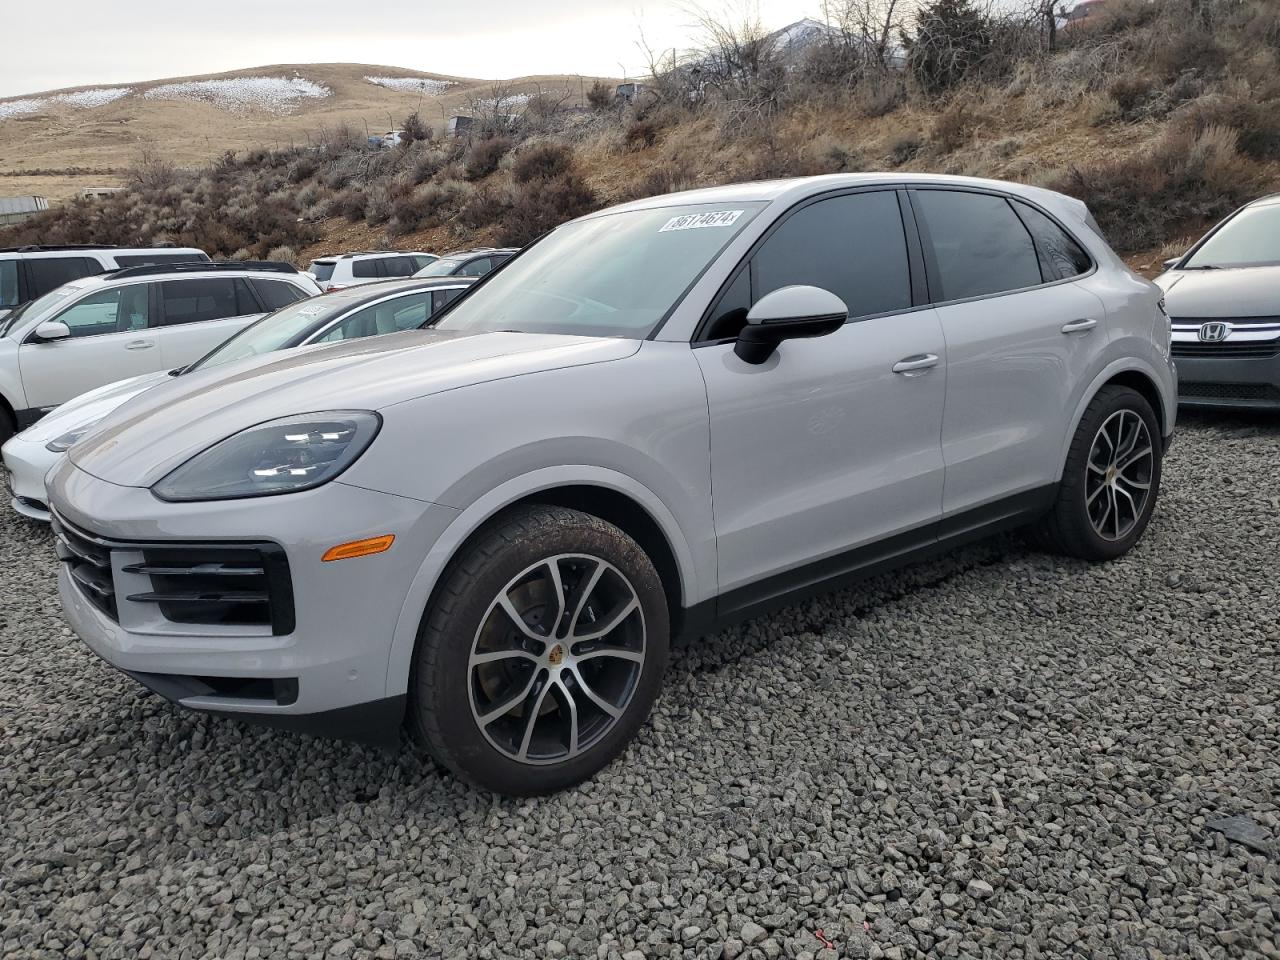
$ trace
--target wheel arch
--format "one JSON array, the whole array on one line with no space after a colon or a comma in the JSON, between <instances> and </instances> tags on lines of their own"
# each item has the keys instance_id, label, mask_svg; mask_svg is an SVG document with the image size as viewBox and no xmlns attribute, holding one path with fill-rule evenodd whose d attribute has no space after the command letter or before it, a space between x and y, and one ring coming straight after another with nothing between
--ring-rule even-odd
<instances>
[{"instance_id":1,"label":"wheel arch","mask_svg":"<svg viewBox=\"0 0 1280 960\"><path fill-rule=\"evenodd\" d=\"M499 518L523 507L538 503L581 510L614 524L638 542L653 561L663 585L675 635L683 619L685 608L700 598L698 573L692 552L673 514L657 496L633 479L602 468L586 467L574 471L569 468L551 468L506 482L459 513L432 548L416 575L400 612L388 664L387 691L389 696L406 692L421 626L452 563Z\"/></svg>"},{"instance_id":2,"label":"wheel arch","mask_svg":"<svg viewBox=\"0 0 1280 960\"><path fill-rule=\"evenodd\" d=\"M1103 387L1110 385L1126 386L1137 391L1150 403L1154 411L1162 438L1167 438L1173 424L1170 406L1160 385L1159 375L1144 364L1127 360L1114 362L1097 375L1078 403L1062 442L1059 460L1059 479L1064 468L1072 441L1087 408Z\"/></svg>"}]
</instances>

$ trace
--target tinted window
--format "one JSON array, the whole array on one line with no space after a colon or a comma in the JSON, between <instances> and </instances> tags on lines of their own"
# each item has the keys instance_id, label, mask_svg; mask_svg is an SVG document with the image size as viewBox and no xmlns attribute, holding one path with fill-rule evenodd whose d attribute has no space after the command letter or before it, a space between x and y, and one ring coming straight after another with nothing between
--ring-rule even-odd
<instances>
[{"instance_id":1,"label":"tinted window","mask_svg":"<svg viewBox=\"0 0 1280 960\"><path fill-rule=\"evenodd\" d=\"M414 258L406 256L385 258L382 262L385 277L411 277L418 268Z\"/></svg>"},{"instance_id":2,"label":"tinted window","mask_svg":"<svg viewBox=\"0 0 1280 960\"><path fill-rule=\"evenodd\" d=\"M415 271L423 268L436 260L436 257L428 255L414 255L411 259L413 263Z\"/></svg>"},{"instance_id":3,"label":"tinted window","mask_svg":"<svg viewBox=\"0 0 1280 960\"><path fill-rule=\"evenodd\" d=\"M273 311L305 298L307 294L294 284L285 281L257 279L253 278L249 282L267 310Z\"/></svg>"},{"instance_id":4,"label":"tinted window","mask_svg":"<svg viewBox=\"0 0 1280 960\"><path fill-rule=\"evenodd\" d=\"M67 325L73 338L78 338L112 333L138 331L146 328L149 323L149 289L147 284L136 284L96 292L84 298L53 318Z\"/></svg>"},{"instance_id":5,"label":"tinted window","mask_svg":"<svg viewBox=\"0 0 1280 960\"><path fill-rule=\"evenodd\" d=\"M1039 260L1043 280L1048 282L1075 277L1088 271L1092 264L1090 257L1067 233L1048 217L1029 205L1016 201L1011 201L1032 236Z\"/></svg>"},{"instance_id":6,"label":"tinted window","mask_svg":"<svg viewBox=\"0 0 1280 960\"><path fill-rule=\"evenodd\" d=\"M103 269L97 260L91 258L75 257L65 258L31 258L26 261L31 288L30 297L37 297L69 281L101 273Z\"/></svg>"},{"instance_id":7,"label":"tinted window","mask_svg":"<svg viewBox=\"0 0 1280 960\"><path fill-rule=\"evenodd\" d=\"M425 322L429 315L430 293L418 293L371 305L352 314L315 342L333 342L363 338L417 328Z\"/></svg>"},{"instance_id":8,"label":"tinted window","mask_svg":"<svg viewBox=\"0 0 1280 960\"><path fill-rule=\"evenodd\" d=\"M752 304L750 278L750 268L745 268L740 270L730 285L713 308L709 324L701 339L713 340L736 337L745 325L748 312Z\"/></svg>"},{"instance_id":9,"label":"tinted window","mask_svg":"<svg viewBox=\"0 0 1280 960\"><path fill-rule=\"evenodd\" d=\"M382 275L378 269L379 261L375 259L356 260L352 264L352 276L358 278L374 278Z\"/></svg>"},{"instance_id":10,"label":"tinted window","mask_svg":"<svg viewBox=\"0 0 1280 960\"><path fill-rule=\"evenodd\" d=\"M896 194L887 190L829 198L800 209L775 230L753 257L753 302L781 287L798 284L818 286L842 297L852 317L865 316L911 307L910 276L905 235Z\"/></svg>"},{"instance_id":11,"label":"tinted window","mask_svg":"<svg viewBox=\"0 0 1280 960\"><path fill-rule=\"evenodd\" d=\"M449 289L432 291L432 296L433 306L431 311L433 315L438 312L445 306L451 302L465 291L461 288Z\"/></svg>"},{"instance_id":12,"label":"tinted window","mask_svg":"<svg viewBox=\"0 0 1280 960\"><path fill-rule=\"evenodd\" d=\"M160 283L160 293L163 304L163 325L168 326L209 321L242 315L255 310L244 310L244 292L238 297L236 280L232 278L209 278L169 281Z\"/></svg>"},{"instance_id":13,"label":"tinted window","mask_svg":"<svg viewBox=\"0 0 1280 960\"><path fill-rule=\"evenodd\" d=\"M200 253L186 252L188 253L157 253L135 254L114 254L113 258L119 267L124 267L181 262L209 262L208 256Z\"/></svg>"},{"instance_id":14,"label":"tinted window","mask_svg":"<svg viewBox=\"0 0 1280 960\"><path fill-rule=\"evenodd\" d=\"M18 286L18 263L14 260L0 260L0 308L14 306L21 301Z\"/></svg>"},{"instance_id":15,"label":"tinted window","mask_svg":"<svg viewBox=\"0 0 1280 960\"><path fill-rule=\"evenodd\" d=\"M335 268L335 264L331 261L313 261L309 268L309 272L314 276L317 281L322 282L329 280L331 278Z\"/></svg>"},{"instance_id":16,"label":"tinted window","mask_svg":"<svg viewBox=\"0 0 1280 960\"><path fill-rule=\"evenodd\" d=\"M492 270L493 263L490 257L482 257L467 262L455 275L471 277L482 277Z\"/></svg>"},{"instance_id":17,"label":"tinted window","mask_svg":"<svg viewBox=\"0 0 1280 960\"><path fill-rule=\"evenodd\" d=\"M919 210L926 224L934 252L941 300L957 300L1039 285L1042 281L1038 257L1030 235L1005 198L983 194L922 189L914 195Z\"/></svg>"}]
</instances>

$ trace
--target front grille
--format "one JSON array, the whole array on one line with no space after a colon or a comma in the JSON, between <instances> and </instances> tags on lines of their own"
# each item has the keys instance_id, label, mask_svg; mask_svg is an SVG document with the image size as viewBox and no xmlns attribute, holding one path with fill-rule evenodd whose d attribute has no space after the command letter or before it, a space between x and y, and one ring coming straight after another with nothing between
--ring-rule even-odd
<instances>
[{"instance_id":1,"label":"front grille","mask_svg":"<svg viewBox=\"0 0 1280 960\"><path fill-rule=\"evenodd\" d=\"M1280 388L1267 384L1182 382L1179 385L1179 393L1182 397L1194 399L1280 401Z\"/></svg>"},{"instance_id":2,"label":"front grille","mask_svg":"<svg viewBox=\"0 0 1280 960\"><path fill-rule=\"evenodd\" d=\"M150 588L129 593L123 599L131 604L154 605L165 619L175 624L268 627L274 635L286 635L296 628L290 571L286 554L279 545L268 543L138 543L103 539L74 528L55 514L52 521L58 540L58 554L69 566L70 575L89 601L118 623L120 585L112 578L112 552L128 553L131 560L120 567L121 574L145 577Z\"/></svg>"},{"instance_id":3,"label":"front grille","mask_svg":"<svg viewBox=\"0 0 1280 960\"><path fill-rule=\"evenodd\" d=\"M55 516L51 520L56 539L56 548L59 558L66 563L71 577L89 602L112 619L118 621L117 604L114 586L111 561L111 548L106 542L69 527Z\"/></svg>"},{"instance_id":4,"label":"front grille","mask_svg":"<svg viewBox=\"0 0 1280 960\"><path fill-rule=\"evenodd\" d=\"M1280 341L1203 343L1199 342L1174 341L1172 345L1172 354L1174 358L1251 359L1270 359L1280 355Z\"/></svg>"}]
</instances>

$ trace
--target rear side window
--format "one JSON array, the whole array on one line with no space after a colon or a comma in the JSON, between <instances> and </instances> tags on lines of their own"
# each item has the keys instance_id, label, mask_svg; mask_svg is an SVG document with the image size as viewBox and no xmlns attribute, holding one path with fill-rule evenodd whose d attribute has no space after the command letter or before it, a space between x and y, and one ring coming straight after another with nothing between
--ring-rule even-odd
<instances>
[{"instance_id":1,"label":"rear side window","mask_svg":"<svg viewBox=\"0 0 1280 960\"><path fill-rule=\"evenodd\" d=\"M249 282L267 310L274 311L304 298L308 295L294 284L284 281L251 278Z\"/></svg>"},{"instance_id":2,"label":"rear side window","mask_svg":"<svg viewBox=\"0 0 1280 960\"><path fill-rule=\"evenodd\" d=\"M0 260L0 308L11 307L15 306L21 302L18 279L18 263L14 260Z\"/></svg>"},{"instance_id":3,"label":"rear side window","mask_svg":"<svg viewBox=\"0 0 1280 960\"><path fill-rule=\"evenodd\" d=\"M135 284L98 291L85 297L53 318L67 325L73 339L107 334L138 331L146 328L150 323L149 304L149 290L147 284Z\"/></svg>"},{"instance_id":4,"label":"rear side window","mask_svg":"<svg viewBox=\"0 0 1280 960\"><path fill-rule=\"evenodd\" d=\"M205 278L201 279L166 281L159 284L162 304L163 327L216 320L257 312L255 307L249 307L247 290L237 291L237 278Z\"/></svg>"},{"instance_id":5,"label":"rear side window","mask_svg":"<svg viewBox=\"0 0 1280 960\"><path fill-rule=\"evenodd\" d=\"M332 277L335 267L334 262L313 261L309 268L309 272L314 276L317 281L322 282L327 281Z\"/></svg>"},{"instance_id":6,"label":"rear side window","mask_svg":"<svg viewBox=\"0 0 1280 960\"><path fill-rule=\"evenodd\" d=\"M352 273L353 277L366 279L369 278L375 278L381 275L378 269L378 261L375 259L366 259L354 261L352 265Z\"/></svg>"},{"instance_id":7,"label":"rear side window","mask_svg":"<svg viewBox=\"0 0 1280 960\"><path fill-rule=\"evenodd\" d=\"M911 307L910 274L905 234L896 194L891 190L834 197L819 201L797 211L776 230L753 257L753 303L765 295L784 286L800 284L821 287L842 298L852 317L867 316Z\"/></svg>"},{"instance_id":8,"label":"rear side window","mask_svg":"<svg viewBox=\"0 0 1280 960\"><path fill-rule=\"evenodd\" d=\"M1092 260L1082 247L1051 219L1031 206L1015 200L1011 202L1015 210L1031 234L1039 261L1043 280L1049 282L1071 278L1087 272L1092 266Z\"/></svg>"},{"instance_id":9,"label":"rear side window","mask_svg":"<svg viewBox=\"0 0 1280 960\"><path fill-rule=\"evenodd\" d=\"M31 258L26 261L29 280L31 285L30 298L38 297L70 281L104 272L102 266L96 259L80 257L67 257L63 258Z\"/></svg>"},{"instance_id":10,"label":"rear side window","mask_svg":"<svg viewBox=\"0 0 1280 960\"><path fill-rule=\"evenodd\" d=\"M113 258L118 266L122 268L135 266L187 262L209 262L208 256L198 253L189 252L185 253L157 253L135 254L115 254Z\"/></svg>"},{"instance_id":11,"label":"rear side window","mask_svg":"<svg viewBox=\"0 0 1280 960\"><path fill-rule=\"evenodd\" d=\"M424 255L415 255L410 258L414 266L415 271L423 268L436 260L436 257Z\"/></svg>"},{"instance_id":12,"label":"rear side window","mask_svg":"<svg viewBox=\"0 0 1280 960\"><path fill-rule=\"evenodd\" d=\"M950 301L987 295L1039 285L1042 281L1040 263L1030 234L1005 198L984 194L939 190L920 190L913 196L925 223L932 245L941 300Z\"/></svg>"}]
</instances>

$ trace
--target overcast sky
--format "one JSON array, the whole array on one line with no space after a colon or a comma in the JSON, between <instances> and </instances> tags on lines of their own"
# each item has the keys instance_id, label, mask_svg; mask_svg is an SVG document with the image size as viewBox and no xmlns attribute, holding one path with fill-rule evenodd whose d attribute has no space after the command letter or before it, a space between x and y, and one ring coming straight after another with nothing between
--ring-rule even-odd
<instances>
[{"instance_id":1,"label":"overcast sky","mask_svg":"<svg viewBox=\"0 0 1280 960\"><path fill-rule=\"evenodd\" d=\"M640 74L646 62L637 45L641 32L655 49L688 45L694 17L680 0L367 0L314 0L288 4L273 0L219 0L215 3L182 3L171 0L45 0L0 0L0 32L6 40L0 62L0 97L89 84L119 84L280 63L349 62L390 65L493 80L537 73ZM818 16L822 0L713 0L702 5L714 10L758 8L761 21L772 30L806 16Z\"/></svg>"}]
</instances>

